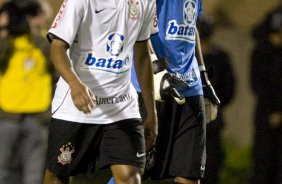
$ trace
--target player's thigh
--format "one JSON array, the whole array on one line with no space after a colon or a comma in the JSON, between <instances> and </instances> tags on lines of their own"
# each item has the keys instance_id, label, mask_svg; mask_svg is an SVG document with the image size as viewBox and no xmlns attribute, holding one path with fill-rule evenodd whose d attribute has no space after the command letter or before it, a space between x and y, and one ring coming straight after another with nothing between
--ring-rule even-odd
<instances>
[{"instance_id":1,"label":"player's thigh","mask_svg":"<svg viewBox=\"0 0 282 184\"><path fill-rule=\"evenodd\" d=\"M139 168L143 168L145 163L145 148L144 131L144 127L140 119L127 119L107 125L104 130L100 148L99 163L100 168L104 168L113 165L128 165L133 166Z\"/></svg>"},{"instance_id":2,"label":"player's thigh","mask_svg":"<svg viewBox=\"0 0 282 184\"><path fill-rule=\"evenodd\" d=\"M128 165L111 165L110 168L113 175L115 179L115 181L124 182L131 181L129 182L136 183L141 182L141 176L143 172L143 169L139 167Z\"/></svg>"},{"instance_id":3,"label":"player's thigh","mask_svg":"<svg viewBox=\"0 0 282 184\"><path fill-rule=\"evenodd\" d=\"M204 102L202 96L196 96L194 97L185 98L188 102L183 108L181 113L181 117L178 126L177 132L175 133L174 140L172 155L171 165L170 169L170 173L175 176L183 176L187 178L202 178L205 166L206 155L205 148L205 133L206 131L204 113Z\"/></svg>"},{"instance_id":4,"label":"player's thigh","mask_svg":"<svg viewBox=\"0 0 282 184\"><path fill-rule=\"evenodd\" d=\"M52 119L49 126L48 148L47 153L47 161L46 168L57 176L61 178L68 178L68 177L89 171L89 166L95 164L95 160L98 154L99 146L102 134L103 125L86 124L67 121L55 119Z\"/></svg>"}]
</instances>

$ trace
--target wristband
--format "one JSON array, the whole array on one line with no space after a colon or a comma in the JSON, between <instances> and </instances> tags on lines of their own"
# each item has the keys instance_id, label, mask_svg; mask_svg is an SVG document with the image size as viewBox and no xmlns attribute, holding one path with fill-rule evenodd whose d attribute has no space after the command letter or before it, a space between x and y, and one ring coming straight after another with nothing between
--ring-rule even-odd
<instances>
[{"instance_id":1,"label":"wristband","mask_svg":"<svg viewBox=\"0 0 282 184\"><path fill-rule=\"evenodd\" d=\"M199 67L198 65L199 71L203 72L204 71L205 73L206 70L205 65L200 65Z\"/></svg>"}]
</instances>

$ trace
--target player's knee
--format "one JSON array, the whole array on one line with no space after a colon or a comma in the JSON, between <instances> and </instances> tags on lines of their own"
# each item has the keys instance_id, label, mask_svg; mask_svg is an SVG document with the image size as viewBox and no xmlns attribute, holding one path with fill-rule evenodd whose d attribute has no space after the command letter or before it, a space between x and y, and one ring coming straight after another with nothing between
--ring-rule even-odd
<instances>
[{"instance_id":1,"label":"player's knee","mask_svg":"<svg viewBox=\"0 0 282 184\"><path fill-rule=\"evenodd\" d=\"M139 172L124 172L121 174L113 176L115 177L116 184L123 184L127 183L125 184L132 183L141 183L141 173Z\"/></svg>"},{"instance_id":2,"label":"player's knee","mask_svg":"<svg viewBox=\"0 0 282 184\"><path fill-rule=\"evenodd\" d=\"M59 177L55 175L55 174L48 170L46 170L45 173L44 180L44 184L68 184L69 182L69 177Z\"/></svg>"},{"instance_id":3,"label":"player's knee","mask_svg":"<svg viewBox=\"0 0 282 184\"><path fill-rule=\"evenodd\" d=\"M173 182L173 184L199 184L199 179L197 178L191 178L187 179L189 178L176 177Z\"/></svg>"},{"instance_id":4,"label":"player's knee","mask_svg":"<svg viewBox=\"0 0 282 184\"><path fill-rule=\"evenodd\" d=\"M127 183L125 184L137 183L141 183L141 178L143 171L144 170L136 167L128 166L113 166L115 167L111 167L111 169L115 179L115 184L120 184Z\"/></svg>"}]
</instances>

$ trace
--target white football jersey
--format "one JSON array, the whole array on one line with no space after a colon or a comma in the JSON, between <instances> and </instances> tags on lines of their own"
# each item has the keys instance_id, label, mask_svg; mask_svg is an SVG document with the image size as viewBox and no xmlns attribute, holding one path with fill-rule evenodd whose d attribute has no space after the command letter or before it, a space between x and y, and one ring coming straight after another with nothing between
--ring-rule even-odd
<instances>
[{"instance_id":1,"label":"white football jersey","mask_svg":"<svg viewBox=\"0 0 282 184\"><path fill-rule=\"evenodd\" d=\"M132 49L135 42L148 39L154 31L153 26L153 20L155 13L155 0L64 0L64 1L49 31L48 35L51 40L54 35L63 40L71 46L68 52L72 67L80 78L92 91L96 97L97 101L97 105L90 114L85 114L77 109L74 105L70 93L69 85L61 77L58 82L52 104L53 119L54 118L83 123L106 124L125 119L134 118L140 118L136 92L134 88L130 83L130 72L133 59Z\"/></svg>"}]
</instances>

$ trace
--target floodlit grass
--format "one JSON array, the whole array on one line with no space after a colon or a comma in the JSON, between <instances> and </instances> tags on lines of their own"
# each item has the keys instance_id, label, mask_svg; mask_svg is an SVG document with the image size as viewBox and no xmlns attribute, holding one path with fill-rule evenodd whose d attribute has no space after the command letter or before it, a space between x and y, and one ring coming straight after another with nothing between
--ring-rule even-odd
<instances>
[{"instance_id":1,"label":"floodlit grass","mask_svg":"<svg viewBox=\"0 0 282 184\"><path fill-rule=\"evenodd\" d=\"M226 153L226 157L224 165L220 174L220 178L221 182L219 183L228 184L244 184L249 183L250 178L252 173L251 166L252 162L251 161L251 147L249 146L245 146L241 147L239 146L234 142L230 140L226 140L224 144L225 151Z\"/></svg>"}]
</instances>

